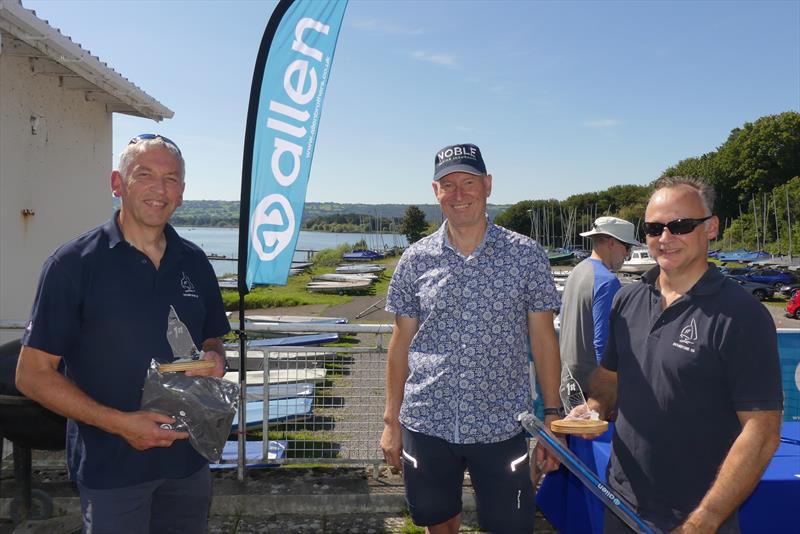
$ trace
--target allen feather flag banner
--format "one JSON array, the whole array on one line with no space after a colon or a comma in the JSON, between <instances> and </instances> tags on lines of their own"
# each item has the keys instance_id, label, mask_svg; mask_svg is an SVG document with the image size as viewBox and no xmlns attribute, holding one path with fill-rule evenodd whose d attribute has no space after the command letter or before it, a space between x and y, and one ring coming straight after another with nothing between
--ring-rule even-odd
<instances>
[{"instance_id":1,"label":"allen feather flag banner","mask_svg":"<svg viewBox=\"0 0 800 534\"><path fill-rule=\"evenodd\" d=\"M285 285L287 279L298 236L321 111L338 36L347 2L335 0L282 0L275 9L264 33L255 66L245 138L240 216L239 265L239 293L246 294L254 283ZM241 277L246 263L246 277Z\"/></svg>"}]
</instances>

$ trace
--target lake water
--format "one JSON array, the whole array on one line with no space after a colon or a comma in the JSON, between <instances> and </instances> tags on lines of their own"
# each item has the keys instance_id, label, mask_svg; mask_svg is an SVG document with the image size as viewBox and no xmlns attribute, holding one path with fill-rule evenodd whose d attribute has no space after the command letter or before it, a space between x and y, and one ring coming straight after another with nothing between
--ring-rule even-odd
<instances>
[{"instance_id":1,"label":"lake water","mask_svg":"<svg viewBox=\"0 0 800 534\"><path fill-rule=\"evenodd\" d=\"M392 234L336 233L301 231L298 238L294 259L298 261L305 261L308 257L307 251L318 251L323 249L334 248L342 244L353 244L361 240L365 240L370 248L378 251L394 247L407 247L407 241L404 235ZM183 237L198 245L208 254L223 255L230 258L236 258L238 253L238 228L180 227L175 227L176 231ZM218 276L235 273L237 268L236 261L212 260L212 265Z\"/></svg>"}]
</instances>

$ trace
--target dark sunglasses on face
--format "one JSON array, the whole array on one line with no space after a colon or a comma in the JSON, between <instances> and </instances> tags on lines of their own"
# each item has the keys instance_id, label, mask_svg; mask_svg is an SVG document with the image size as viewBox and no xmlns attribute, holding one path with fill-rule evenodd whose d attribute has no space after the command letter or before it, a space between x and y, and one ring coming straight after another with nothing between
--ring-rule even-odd
<instances>
[{"instance_id":1,"label":"dark sunglasses on face","mask_svg":"<svg viewBox=\"0 0 800 534\"><path fill-rule=\"evenodd\" d=\"M170 139L166 137L159 134L152 134L147 133L143 134L140 134L130 140L129 144L135 144L141 141L148 140L156 139L160 139L177 150L178 154L182 155L180 150L176 143Z\"/></svg>"},{"instance_id":2,"label":"dark sunglasses on face","mask_svg":"<svg viewBox=\"0 0 800 534\"><path fill-rule=\"evenodd\" d=\"M690 233L698 226L709 219L714 216L712 215L702 218L683 218L674 220L667 223L653 222L644 222L644 230L647 235L653 237L660 237L665 228L669 229L670 233L674 235L682 235Z\"/></svg>"}]
</instances>

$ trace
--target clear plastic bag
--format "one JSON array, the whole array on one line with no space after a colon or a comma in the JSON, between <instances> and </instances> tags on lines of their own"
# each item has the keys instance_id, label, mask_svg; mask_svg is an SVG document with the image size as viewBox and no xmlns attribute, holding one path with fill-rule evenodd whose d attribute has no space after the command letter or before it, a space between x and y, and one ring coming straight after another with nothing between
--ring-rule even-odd
<instances>
[{"instance_id":1,"label":"clear plastic bag","mask_svg":"<svg viewBox=\"0 0 800 534\"><path fill-rule=\"evenodd\" d=\"M140 409L168 415L176 419L175 423L169 426L172 430L188 432L191 445L204 457L213 463L218 462L228 436L231 432L232 421L237 411L239 392L239 385L217 377L186 376L183 372L159 373L157 361L152 360L145 381Z\"/></svg>"}]
</instances>

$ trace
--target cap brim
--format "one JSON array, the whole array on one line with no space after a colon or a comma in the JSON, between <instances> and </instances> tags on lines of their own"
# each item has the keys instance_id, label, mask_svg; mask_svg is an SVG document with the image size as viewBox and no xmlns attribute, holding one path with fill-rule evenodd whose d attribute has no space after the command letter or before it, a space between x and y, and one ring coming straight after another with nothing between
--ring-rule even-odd
<instances>
[{"instance_id":1,"label":"cap brim","mask_svg":"<svg viewBox=\"0 0 800 534\"><path fill-rule=\"evenodd\" d=\"M434 174L433 180L436 181L449 174L457 172L462 172L478 176L483 176L486 174L479 171L470 165L458 164L457 165L449 166L445 168Z\"/></svg>"}]
</instances>

